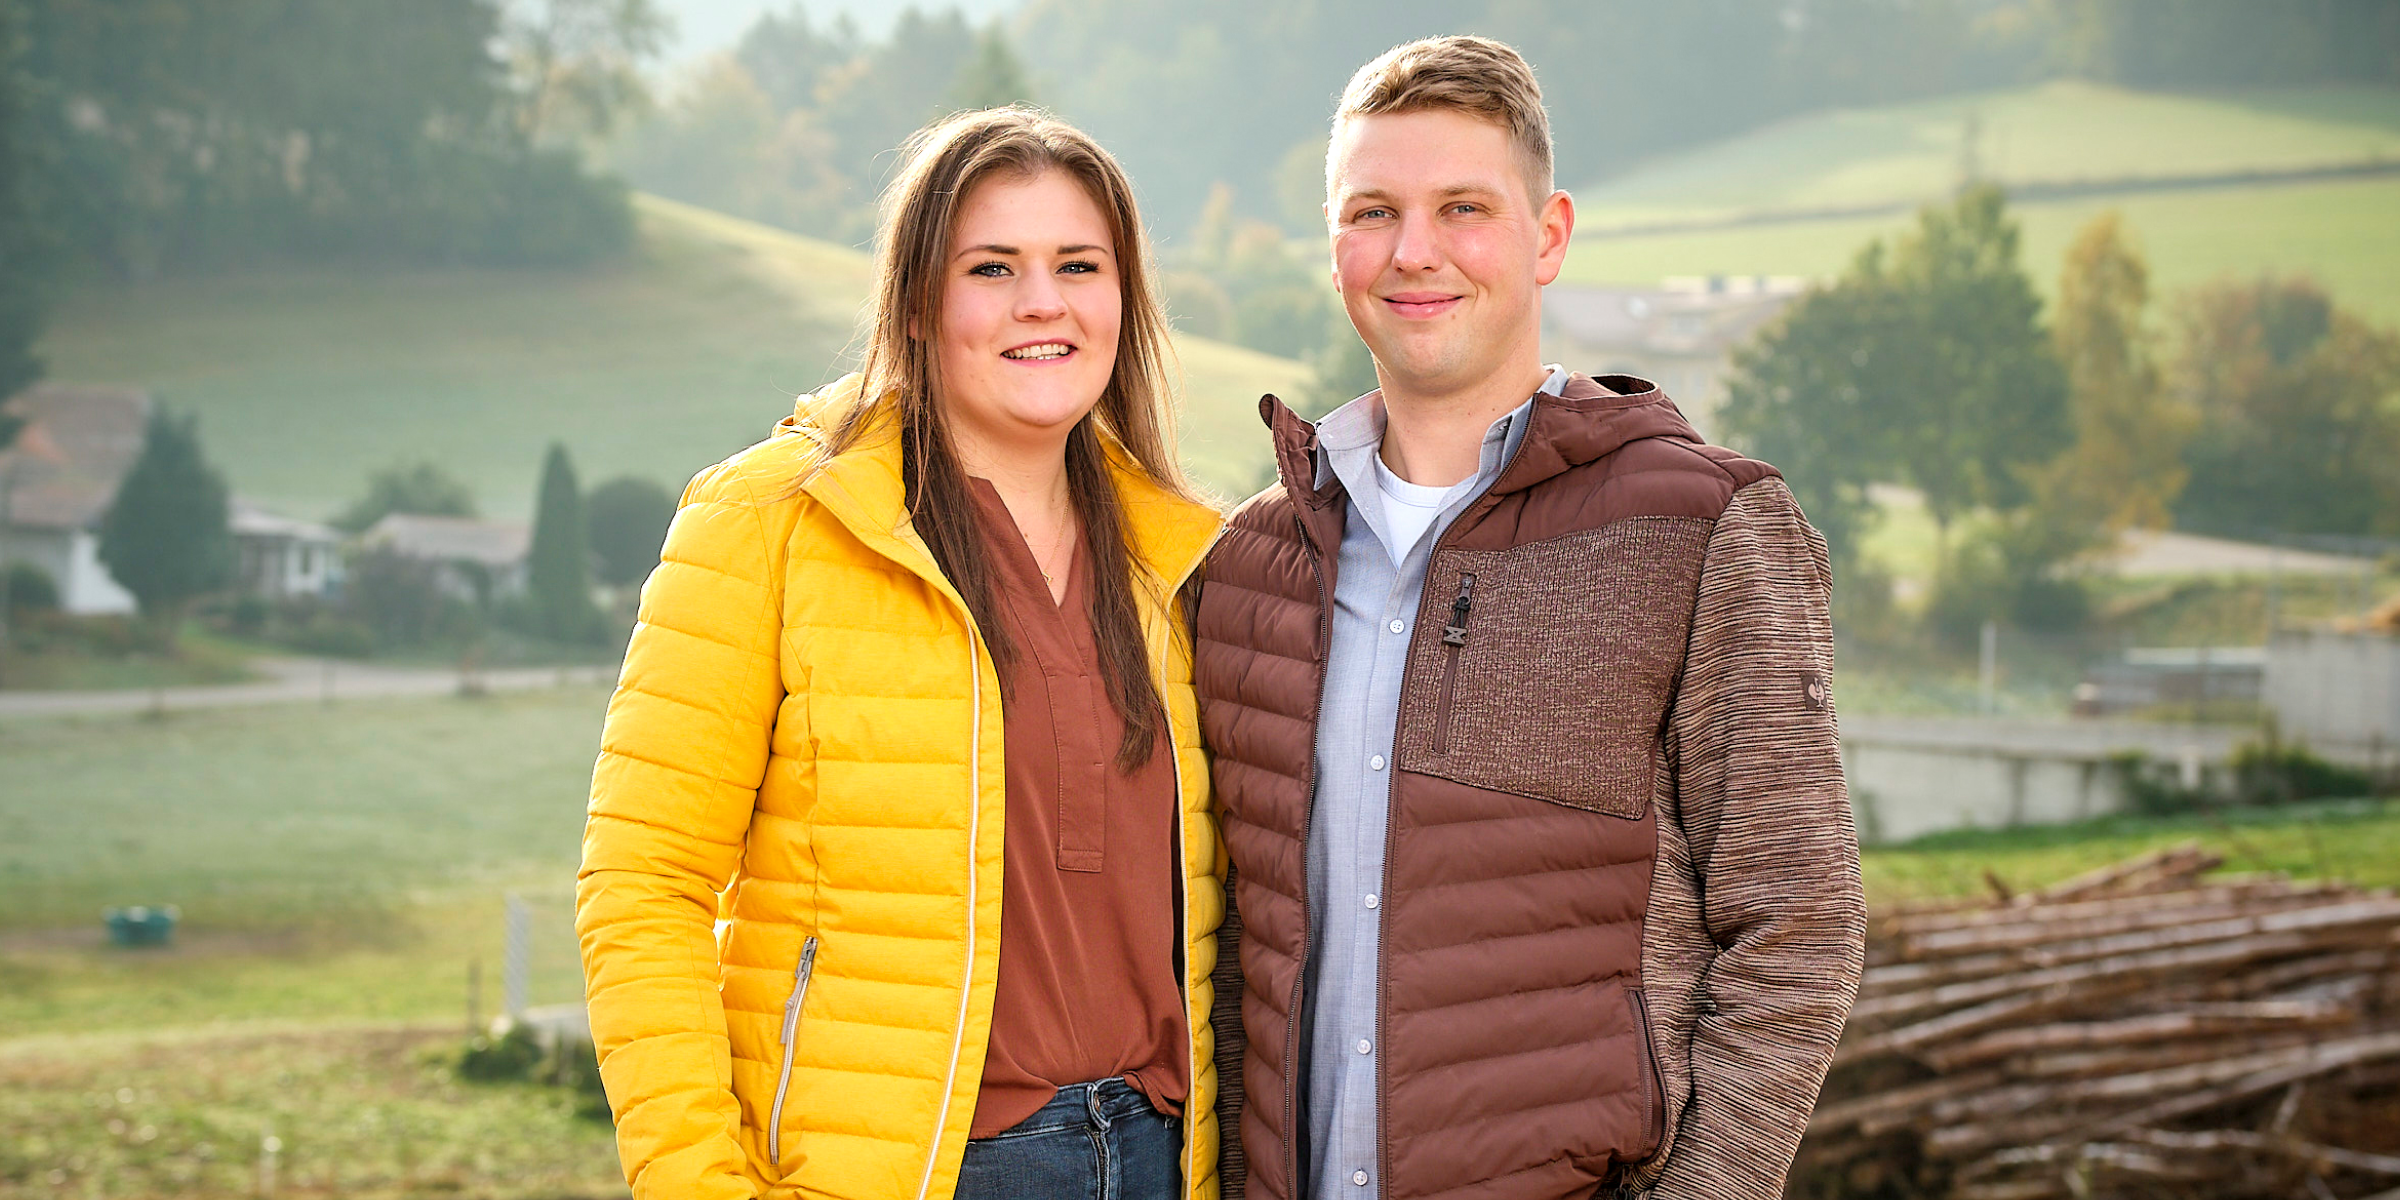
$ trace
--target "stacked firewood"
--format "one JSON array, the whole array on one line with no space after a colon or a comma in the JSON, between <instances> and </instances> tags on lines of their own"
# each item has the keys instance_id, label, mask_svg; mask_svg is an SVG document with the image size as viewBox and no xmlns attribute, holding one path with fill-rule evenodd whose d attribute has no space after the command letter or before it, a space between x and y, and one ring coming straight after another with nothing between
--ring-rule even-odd
<instances>
[{"instance_id":1,"label":"stacked firewood","mask_svg":"<svg viewBox=\"0 0 2400 1200\"><path fill-rule=\"evenodd\" d=\"M2400 900L2387 893L2270 877L2208 877L2222 860L2190 845L2147 855L2037 892L1984 902L1913 908L1879 916L1871 933L1866 979L1792 1180L1791 1194L1808 1198L1998 1200L2107 1197L2230 1200L2249 1197L2400 1200Z\"/></svg>"}]
</instances>

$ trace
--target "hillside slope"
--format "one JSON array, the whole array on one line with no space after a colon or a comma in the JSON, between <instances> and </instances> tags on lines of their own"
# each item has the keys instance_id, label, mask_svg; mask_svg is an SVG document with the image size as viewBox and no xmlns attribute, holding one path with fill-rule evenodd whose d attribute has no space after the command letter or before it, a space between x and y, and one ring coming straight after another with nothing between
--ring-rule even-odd
<instances>
[{"instance_id":1,"label":"hillside slope","mask_svg":"<svg viewBox=\"0 0 2400 1200\"><path fill-rule=\"evenodd\" d=\"M2223 274L2302 270L2320 277L2341 298L2384 321L2400 318L2400 90L2352 88L2196 97L2137 93L2085 84L2055 83L2014 91L1808 116L1716 144L1577 192L1579 231L1567 278L1593 282L1648 282L1678 274L1834 274L1867 239L1905 227L1912 207L1945 195L1970 157L1979 173L2018 189L2028 268L2045 287L2052 285L2064 248L2080 225L2103 210L2120 209L2147 249L2162 294ZM2334 179L2315 174L2332 168L2391 172Z\"/></svg>"},{"instance_id":2,"label":"hillside slope","mask_svg":"<svg viewBox=\"0 0 2400 1200\"><path fill-rule=\"evenodd\" d=\"M567 445L585 482L631 473L676 486L696 470L763 436L799 393L838 376L872 269L864 253L646 196L640 200L641 248L631 262L575 273L455 269L390 272L291 270L85 289L66 304L41 347L56 380L137 384L201 419L206 448L240 495L295 515L328 516L359 494L370 470L396 461L430 457L471 485L489 516L528 516L541 454L552 439ZM1251 480L1267 456L1254 408L1261 391L1290 391L1306 373L1300 364L1198 339L1182 339L1187 460L1204 482L1231 492Z\"/></svg>"}]
</instances>

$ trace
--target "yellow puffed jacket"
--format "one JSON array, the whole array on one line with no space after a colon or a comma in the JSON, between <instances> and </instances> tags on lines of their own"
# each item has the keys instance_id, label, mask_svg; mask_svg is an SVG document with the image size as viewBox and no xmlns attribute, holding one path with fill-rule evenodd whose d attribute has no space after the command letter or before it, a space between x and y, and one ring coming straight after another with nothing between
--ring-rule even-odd
<instances>
[{"instance_id":1,"label":"yellow puffed jacket","mask_svg":"<svg viewBox=\"0 0 2400 1200\"><path fill-rule=\"evenodd\" d=\"M700 474L688 487L643 600L595 767L576 908L592 1025L632 1192L644 1200L769 1196L879 1200L947 1200L952 1194L980 1085L1000 950L1005 776L999 682L965 607L905 517L898 440L887 432L824 462L823 434L856 398L856 376L801 402L773 437ZM1217 1196L1210 980L1225 872L1199 743L1189 650L1170 601L1217 536L1219 515L1161 490L1113 445L1112 463L1136 553L1169 603L1144 602L1143 622L1168 712L1181 802L1182 921L1193 1091L1184 1109L1186 1197Z\"/></svg>"}]
</instances>

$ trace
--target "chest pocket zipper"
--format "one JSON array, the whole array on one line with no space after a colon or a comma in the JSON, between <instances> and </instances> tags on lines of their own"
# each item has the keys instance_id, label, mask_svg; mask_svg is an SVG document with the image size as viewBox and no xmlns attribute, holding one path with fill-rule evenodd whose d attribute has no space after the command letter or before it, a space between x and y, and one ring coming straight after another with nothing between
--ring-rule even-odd
<instances>
[{"instance_id":1,"label":"chest pocket zipper","mask_svg":"<svg viewBox=\"0 0 2400 1200\"><path fill-rule=\"evenodd\" d=\"M1433 732L1431 750L1435 755L1446 755L1457 683L1456 678L1460 656L1465 645L1476 574L1462 572L1458 592L1452 603L1450 618L1443 628L1441 641L1444 657L1437 721Z\"/></svg>"},{"instance_id":2,"label":"chest pocket zipper","mask_svg":"<svg viewBox=\"0 0 2400 1200\"><path fill-rule=\"evenodd\" d=\"M782 1116L794 1065L796 1035L804 999L812 975L819 944L817 936L806 937L794 975L794 986L785 1006L780 1035L781 1065L770 1116L768 1135L769 1160L780 1167L781 1154L780 1135L783 1123Z\"/></svg>"}]
</instances>

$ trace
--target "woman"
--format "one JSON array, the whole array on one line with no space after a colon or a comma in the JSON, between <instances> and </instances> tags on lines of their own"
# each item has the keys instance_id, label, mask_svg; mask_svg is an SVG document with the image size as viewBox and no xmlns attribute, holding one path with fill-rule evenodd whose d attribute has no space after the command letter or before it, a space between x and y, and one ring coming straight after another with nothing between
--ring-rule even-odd
<instances>
[{"instance_id":1,"label":"woman","mask_svg":"<svg viewBox=\"0 0 2400 1200\"><path fill-rule=\"evenodd\" d=\"M646 592L596 767L577 908L592 1018L625 1166L637 1196L914 1198L1215 1196L1215 1137L1206 1021L1223 882L1176 595L1217 535L1219 517L1187 493L1172 459L1161 367L1165 336L1130 187L1114 160L1076 129L1021 109L967 113L921 133L887 198L876 305L861 372L800 403L774 436L694 479Z\"/></svg>"}]
</instances>

